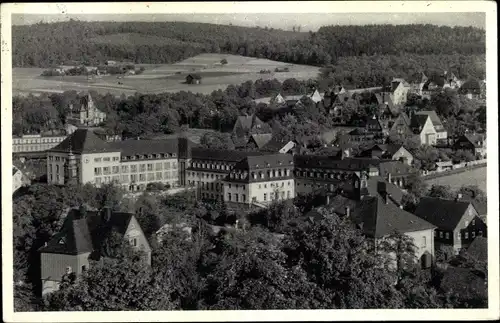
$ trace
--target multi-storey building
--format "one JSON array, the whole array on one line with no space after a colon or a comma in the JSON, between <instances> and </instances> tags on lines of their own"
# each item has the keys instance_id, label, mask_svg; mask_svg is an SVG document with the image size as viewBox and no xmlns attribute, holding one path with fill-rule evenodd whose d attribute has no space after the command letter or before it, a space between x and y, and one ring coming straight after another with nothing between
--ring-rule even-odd
<instances>
[{"instance_id":1,"label":"multi-storey building","mask_svg":"<svg viewBox=\"0 0 500 323\"><path fill-rule=\"evenodd\" d=\"M68 123L73 123L77 125L96 126L103 122L106 118L106 113L105 113L97 108L90 94L81 97L77 105L70 105L70 113L66 119Z\"/></svg>"},{"instance_id":2,"label":"multi-storey building","mask_svg":"<svg viewBox=\"0 0 500 323\"><path fill-rule=\"evenodd\" d=\"M256 152L246 152L230 150L217 150L194 147L191 151L191 159L190 164L186 170L187 172L186 178L188 186L196 187L196 191L200 198L207 199L224 200L224 194L223 189L225 177L239 161L250 155L261 155L264 153Z\"/></svg>"},{"instance_id":3,"label":"multi-storey building","mask_svg":"<svg viewBox=\"0 0 500 323\"><path fill-rule=\"evenodd\" d=\"M61 185L71 183L81 184L90 183L97 185L114 182L120 184L124 189L132 191L145 189L148 183L159 182L175 187L179 185L185 185L185 171L190 155L190 149L188 140L184 138L160 140L131 140L111 142L107 142L98 137L94 132L88 129L78 129L64 141L47 152L47 174L48 182ZM179 166L183 171L179 173Z\"/></svg>"},{"instance_id":4,"label":"multi-storey building","mask_svg":"<svg viewBox=\"0 0 500 323\"><path fill-rule=\"evenodd\" d=\"M295 198L295 189L293 173L294 165L293 155L276 153L274 154L259 155L247 156L236 163L224 180L224 201L229 203L256 204L266 205L270 203L274 200L283 200Z\"/></svg>"},{"instance_id":5,"label":"multi-storey building","mask_svg":"<svg viewBox=\"0 0 500 323\"><path fill-rule=\"evenodd\" d=\"M24 135L20 137L13 136L12 141L12 153L33 152L39 152L47 150L52 148L56 146L64 140L65 140L67 136L62 134L54 135L29 134L31 135Z\"/></svg>"}]
</instances>

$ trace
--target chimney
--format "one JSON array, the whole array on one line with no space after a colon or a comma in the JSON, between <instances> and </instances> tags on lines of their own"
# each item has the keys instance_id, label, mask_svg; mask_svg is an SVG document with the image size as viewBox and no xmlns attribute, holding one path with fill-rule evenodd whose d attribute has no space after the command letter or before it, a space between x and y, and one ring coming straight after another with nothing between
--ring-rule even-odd
<instances>
[{"instance_id":1,"label":"chimney","mask_svg":"<svg viewBox=\"0 0 500 323\"><path fill-rule=\"evenodd\" d=\"M391 183L392 177L391 173L389 173L388 176L388 182Z\"/></svg>"},{"instance_id":2,"label":"chimney","mask_svg":"<svg viewBox=\"0 0 500 323\"><path fill-rule=\"evenodd\" d=\"M350 208L351 207L347 206L346 205L345 210L346 217L350 217Z\"/></svg>"}]
</instances>

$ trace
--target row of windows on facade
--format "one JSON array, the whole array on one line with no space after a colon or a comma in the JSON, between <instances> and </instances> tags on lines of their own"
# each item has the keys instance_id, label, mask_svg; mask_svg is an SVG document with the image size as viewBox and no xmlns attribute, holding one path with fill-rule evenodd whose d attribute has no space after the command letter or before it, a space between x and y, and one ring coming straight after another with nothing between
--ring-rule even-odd
<instances>
[{"instance_id":1,"label":"row of windows on facade","mask_svg":"<svg viewBox=\"0 0 500 323\"><path fill-rule=\"evenodd\" d=\"M38 145L18 146L13 146L13 152L36 151L40 151L49 149L55 146L54 144L40 144Z\"/></svg>"},{"instance_id":2,"label":"row of windows on facade","mask_svg":"<svg viewBox=\"0 0 500 323\"><path fill-rule=\"evenodd\" d=\"M175 170L178 167L176 162L169 163L171 162L167 162L163 163L150 164L130 165L121 165L121 173L128 173L129 171L133 173L140 171L140 172L151 171L160 171L164 169L167 170L171 168ZM94 167L94 175L109 174L111 173L116 174L120 173L120 166L114 166L110 167Z\"/></svg>"},{"instance_id":3,"label":"row of windows on facade","mask_svg":"<svg viewBox=\"0 0 500 323\"><path fill-rule=\"evenodd\" d=\"M333 173L313 172L299 171L295 171L295 176L314 178L333 179L342 180L349 179L351 175L350 173Z\"/></svg>"},{"instance_id":4,"label":"row of windows on facade","mask_svg":"<svg viewBox=\"0 0 500 323\"><path fill-rule=\"evenodd\" d=\"M222 179L226 176L225 175L209 174L193 172L187 172L187 176L198 177L202 179L208 179L217 180Z\"/></svg>"},{"instance_id":5,"label":"row of windows on facade","mask_svg":"<svg viewBox=\"0 0 500 323\"><path fill-rule=\"evenodd\" d=\"M191 167L201 169L205 169L224 170L229 170L231 169L233 165L229 164L212 163L200 162L191 162L190 165Z\"/></svg>"},{"instance_id":6,"label":"row of windows on facade","mask_svg":"<svg viewBox=\"0 0 500 323\"><path fill-rule=\"evenodd\" d=\"M289 199L292 198L291 193L291 191L286 191L286 195L285 195L285 191L280 191L282 192L271 192L270 195L270 200L276 199L285 199L285 196ZM228 193L227 196L228 197L228 201L241 202L246 202L246 195L244 194L233 193ZM263 201L268 201L267 198L267 193L263 193ZM252 202L257 202L257 197L253 196L255 197L252 197Z\"/></svg>"},{"instance_id":7,"label":"row of windows on facade","mask_svg":"<svg viewBox=\"0 0 500 323\"><path fill-rule=\"evenodd\" d=\"M290 171L289 169L283 170L284 169L280 169L278 170L272 170L267 171L267 176L268 178L279 177L290 176ZM246 179L248 175L248 173L247 172L237 173L234 172L230 174L230 178L233 179ZM259 176L260 180L265 178L265 174L263 172L259 172L258 174L252 171L251 175L253 179L257 179Z\"/></svg>"},{"instance_id":8,"label":"row of windows on facade","mask_svg":"<svg viewBox=\"0 0 500 323\"><path fill-rule=\"evenodd\" d=\"M469 232L465 231L467 232L460 233L462 232L457 232L457 240L465 239L464 240L470 239L469 238ZM439 231L439 238L450 239L450 232L447 232ZM474 239L476 236L476 232L472 230L471 235L471 239ZM479 236L482 236L483 232L480 230L478 233ZM436 238L438 234L437 229L434 233L434 234Z\"/></svg>"},{"instance_id":9,"label":"row of windows on facade","mask_svg":"<svg viewBox=\"0 0 500 323\"><path fill-rule=\"evenodd\" d=\"M53 138L46 138L26 139L13 139L13 144L16 145L34 144L47 143L58 143L63 141L66 137L55 137Z\"/></svg>"},{"instance_id":10,"label":"row of windows on facade","mask_svg":"<svg viewBox=\"0 0 500 323\"><path fill-rule=\"evenodd\" d=\"M121 175L121 183L135 182L139 181L140 182L150 181L177 180L177 173L173 173L167 172L164 173L160 172L155 172L157 173L137 174L125 175ZM96 183L99 184L103 182L107 183L111 181L120 181L120 175L113 175L112 180L110 176L96 177L95 178Z\"/></svg>"},{"instance_id":11,"label":"row of windows on facade","mask_svg":"<svg viewBox=\"0 0 500 323\"><path fill-rule=\"evenodd\" d=\"M122 156L121 159L122 161L133 160L156 159L161 159L176 158L178 154L174 153L170 153L172 154L167 153L163 153L161 154L156 154L142 155ZM94 162L99 163L97 162L101 162L101 158L94 158ZM109 161L109 158L102 158L103 163L104 162ZM113 157L113 160L119 160L119 158L117 157Z\"/></svg>"}]
</instances>

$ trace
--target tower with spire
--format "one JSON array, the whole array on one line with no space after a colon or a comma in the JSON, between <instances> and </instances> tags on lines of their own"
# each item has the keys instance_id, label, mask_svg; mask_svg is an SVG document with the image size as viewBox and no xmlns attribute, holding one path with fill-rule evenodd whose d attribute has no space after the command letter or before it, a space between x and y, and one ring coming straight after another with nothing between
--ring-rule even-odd
<instances>
[{"instance_id":1,"label":"tower with spire","mask_svg":"<svg viewBox=\"0 0 500 323\"><path fill-rule=\"evenodd\" d=\"M70 139L69 146L69 151L67 160L64 165L64 180L65 184L77 184L78 182L78 167L76 158L72 150L71 140Z\"/></svg>"}]
</instances>

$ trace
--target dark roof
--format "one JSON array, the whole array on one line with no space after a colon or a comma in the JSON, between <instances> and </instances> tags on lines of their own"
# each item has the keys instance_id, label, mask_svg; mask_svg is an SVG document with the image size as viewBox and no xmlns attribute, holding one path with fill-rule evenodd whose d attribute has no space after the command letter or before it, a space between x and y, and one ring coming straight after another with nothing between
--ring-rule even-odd
<instances>
[{"instance_id":1,"label":"dark roof","mask_svg":"<svg viewBox=\"0 0 500 323\"><path fill-rule=\"evenodd\" d=\"M487 238L481 236L477 236L469 246L466 251L470 256L480 261L487 262L488 256L487 242Z\"/></svg>"},{"instance_id":2,"label":"dark roof","mask_svg":"<svg viewBox=\"0 0 500 323\"><path fill-rule=\"evenodd\" d=\"M383 152L381 153L386 153L392 156L398 151L402 148L405 148L401 145L391 144L375 144L370 148L366 150L365 150L360 153L360 156L368 156L370 155L372 151L377 150Z\"/></svg>"},{"instance_id":3,"label":"dark roof","mask_svg":"<svg viewBox=\"0 0 500 323\"><path fill-rule=\"evenodd\" d=\"M398 160L384 160L382 159L378 165L380 176L386 178L390 174L395 177L400 176L408 175L417 173L418 171L417 169Z\"/></svg>"},{"instance_id":4,"label":"dark roof","mask_svg":"<svg viewBox=\"0 0 500 323\"><path fill-rule=\"evenodd\" d=\"M185 77L187 78L189 77L195 79L201 79L201 76L198 74L192 73L194 74L189 74Z\"/></svg>"},{"instance_id":5,"label":"dark roof","mask_svg":"<svg viewBox=\"0 0 500 323\"><path fill-rule=\"evenodd\" d=\"M48 151L61 152L67 152L72 151L79 154L83 153L104 152L113 152L118 150L111 147L108 143L101 139L90 129L82 128L76 130L69 136L55 147Z\"/></svg>"},{"instance_id":6,"label":"dark roof","mask_svg":"<svg viewBox=\"0 0 500 323\"><path fill-rule=\"evenodd\" d=\"M355 209L353 217L354 222L362 225L362 229L365 234L377 238L382 237L393 233L396 231L402 233L431 229L435 229L434 225L402 209L388 196L386 204L385 197L378 193L377 196L369 196L364 198L360 201L359 206Z\"/></svg>"},{"instance_id":7,"label":"dark roof","mask_svg":"<svg viewBox=\"0 0 500 323\"><path fill-rule=\"evenodd\" d=\"M100 212L87 210L85 216L81 215L80 210L76 209L70 209L63 224L62 229L52 237L45 247L40 248L39 252L49 253L72 254L79 254L99 250L99 247L105 237L112 231L119 233L120 235L124 235L128 227L131 220L134 216L132 213L110 212L109 217L106 221L104 214L107 209L104 209Z\"/></svg>"},{"instance_id":8,"label":"dark roof","mask_svg":"<svg viewBox=\"0 0 500 323\"><path fill-rule=\"evenodd\" d=\"M426 110L428 111L419 111L414 114L417 115L427 115L429 116L434 127L435 127L436 131L445 131L442 123L441 120L437 114L436 111L430 110Z\"/></svg>"},{"instance_id":9,"label":"dark roof","mask_svg":"<svg viewBox=\"0 0 500 323\"><path fill-rule=\"evenodd\" d=\"M485 136L481 134L471 134L467 133L466 135L465 133L461 139L464 138L470 142L475 148L479 148L483 146L483 144L480 145L480 143L484 143L485 141Z\"/></svg>"},{"instance_id":10,"label":"dark roof","mask_svg":"<svg viewBox=\"0 0 500 323\"><path fill-rule=\"evenodd\" d=\"M276 153L274 154L264 154L258 155L248 156L242 160L237 163L234 168L236 170L255 170L275 168L290 166L293 166L293 156L289 154L284 154Z\"/></svg>"},{"instance_id":11,"label":"dark roof","mask_svg":"<svg viewBox=\"0 0 500 323\"><path fill-rule=\"evenodd\" d=\"M464 94L472 93L473 94L480 94L481 92L482 87L480 81L476 79L469 79L461 85L460 90L459 88L459 93Z\"/></svg>"},{"instance_id":12,"label":"dark roof","mask_svg":"<svg viewBox=\"0 0 500 323\"><path fill-rule=\"evenodd\" d=\"M352 170L350 171L363 170L368 168L371 166L377 166L379 162L374 159L368 159L350 158L340 159L332 158L328 156L306 155L294 155L295 166L299 168L326 168L344 170Z\"/></svg>"},{"instance_id":13,"label":"dark roof","mask_svg":"<svg viewBox=\"0 0 500 323\"><path fill-rule=\"evenodd\" d=\"M411 117L411 122L410 127L414 129L419 129L419 128L424 126L428 118L428 116L426 115L420 115L414 114L412 118Z\"/></svg>"},{"instance_id":14,"label":"dark roof","mask_svg":"<svg viewBox=\"0 0 500 323\"><path fill-rule=\"evenodd\" d=\"M459 201L435 198L427 197L422 197L415 211L416 215L430 222L443 230L453 231L457 226L471 203L464 201Z\"/></svg>"},{"instance_id":15,"label":"dark roof","mask_svg":"<svg viewBox=\"0 0 500 323\"><path fill-rule=\"evenodd\" d=\"M272 134L268 133L270 134L252 134L251 136L251 140L253 140L258 148L260 149L264 147L272 138Z\"/></svg>"},{"instance_id":16,"label":"dark roof","mask_svg":"<svg viewBox=\"0 0 500 323\"><path fill-rule=\"evenodd\" d=\"M109 142L108 146L116 151L121 151L122 156L145 155L151 154L170 153L178 153L179 146L177 137L172 139L152 140L135 140L133 139L121 141Z\"/></svg>"},{"instance_id":17,"label":"dark roof","mask_svg":"<svg viewBox=\"0 0 500 323\"><path fill-rule=\"evenodd\" d=\"M286 145L289 141L279 140L275 137L273 138L265 144L265 146L260 150L264 151L277 152Z\"/></svg>"},{"instance_id":18,"label":"dark roof","mask_svg":"<svg viewBox=\"0 0 500 323\"><path fill-rule=\"evenodd\" d=\"M192 159L203 160L223 161L232 162L237 162L243 159L248 156L253 155L260 155L264 154L263 152L249 151L243 151L215 149L210 149L198 147L194 147L196 148L192 148Z\"/></svg>"}]
</instances>

